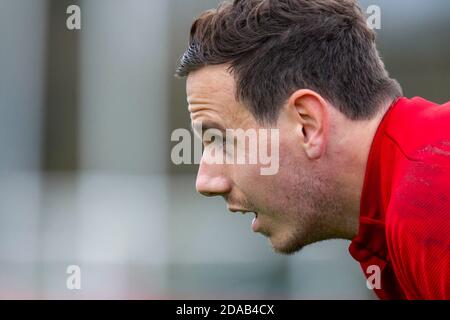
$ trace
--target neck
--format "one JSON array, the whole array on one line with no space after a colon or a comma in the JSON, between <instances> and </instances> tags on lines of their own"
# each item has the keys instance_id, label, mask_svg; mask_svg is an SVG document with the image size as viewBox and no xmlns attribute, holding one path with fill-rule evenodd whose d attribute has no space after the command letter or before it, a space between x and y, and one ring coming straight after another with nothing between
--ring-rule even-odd
<instances>
[{"instance_id":1,"label":"neck","mask_svg":"<svg viewBox=\"0 0 450 320\"><path fill-rule=\"evenodd\" d=\"M383 106L382 111L373 118L369 120L360 121L344 120L341 127L342 132L335 137L339 137L337 156L340 157L338 178L340 182L339 185L344 205L341 215L343 221L341 227L342 237L351 240L358 234L359 223L361 196L367 167L367 163L370 150L374 137L382 119L392 103Z\"/></svg>"}]
</instances>

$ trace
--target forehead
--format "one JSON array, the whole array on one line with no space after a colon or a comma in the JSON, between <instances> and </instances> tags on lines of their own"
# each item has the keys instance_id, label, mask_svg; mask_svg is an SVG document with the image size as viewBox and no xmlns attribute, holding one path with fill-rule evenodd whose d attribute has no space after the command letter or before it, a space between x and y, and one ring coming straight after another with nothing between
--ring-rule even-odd
<instances>
[{"instance_id":1,"label":"forehead","mask_svg":"<svg viewBox=\"0 0 450 320\"><path fill-rule=\"evenodd\" d=\"M236 100L235 79L228 69L228 65L219 65L215 66L207 66L189 74L186 85L187 97L192 121L214 120L228 127L248 125L253 118L250 112L243 104Z\"/></svg>"},{"instance_id":2,"label":"forehead","mask_svg":"<svg viewBox=\"0 0 450 320\"><path fill-rule=\"evenodd\" d=\"M186 87L188 102L195 104L198 100L211 99L222 101L230 103L231 102L236 103L235 98L235 83L234 78L225 65L219 65L215 66L208 66L195 71L189 74L186 84Z\"/></svg>"}]
</instances>

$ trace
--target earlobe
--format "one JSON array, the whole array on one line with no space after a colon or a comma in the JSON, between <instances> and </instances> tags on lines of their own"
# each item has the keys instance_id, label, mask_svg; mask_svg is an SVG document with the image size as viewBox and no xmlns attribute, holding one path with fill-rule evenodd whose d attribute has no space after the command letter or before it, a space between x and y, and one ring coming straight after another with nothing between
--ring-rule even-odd
<instances>
[{"instance_id":1,"label":"earlobe","mask_svg":"<svg viewBox=\"0 0 450 320\"><path fill-rule=\"evenodd\" d=\"M325 153L326 139L326 135L328 123L327 105L324 99L314 91L306 89L302 89L295 92L290 98L289 103L295 110L297 117L298 124L301 126L301 130L303 137L303 147L306 154L311 160L319 159Z\"/></svg>"}]
</instances>

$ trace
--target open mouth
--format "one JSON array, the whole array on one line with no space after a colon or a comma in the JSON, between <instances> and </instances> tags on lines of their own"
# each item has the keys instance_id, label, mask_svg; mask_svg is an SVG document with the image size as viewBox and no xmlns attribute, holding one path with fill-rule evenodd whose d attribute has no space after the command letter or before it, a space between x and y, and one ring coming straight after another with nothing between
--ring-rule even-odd
<instances>
[{"instance_id":1,"label":"open mouth","mask_svg":"<svg viewBox=\"0 0 450 320\"><path fill-rule=\"evenodd\" d=\"M253 212L255 213L255 216L252 221L252 229L254 232L258 232L259 228L258 212L257 214L257 212Z\"/></svg>"},{"instance_id":2,"label":"open mouth","mask_svg":"<svg viewBox=\"0 0 450 320\"><path fill-rule=\"evenodd\" d=\"M229 208L230 211L234 213L241 213L245 215L245 214L249 213L253 213L254 215L254 217L252 221L252 229L255 233L256 232L259 230L259 226L258 213L254 211L248 211L246 210Z\"/></svg>"}]
</instances>

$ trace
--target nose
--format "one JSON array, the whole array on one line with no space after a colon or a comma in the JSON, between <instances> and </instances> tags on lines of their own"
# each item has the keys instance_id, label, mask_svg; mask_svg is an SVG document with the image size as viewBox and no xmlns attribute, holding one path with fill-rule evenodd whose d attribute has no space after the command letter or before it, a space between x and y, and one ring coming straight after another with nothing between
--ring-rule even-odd
<instances>
[{"instance_id":1,"label":"nose","mask_svg":"<svg viewBox=\"0 0 450 320\"><path fill-rule=\"evenodd\" d=\"M211 164L207 164L202 162L200 165L197 176L196 185L197 192L207 197L220 196L227 194L231 191L231 183L225 174L223 165Z\"/></svg>"}]
</instances>

